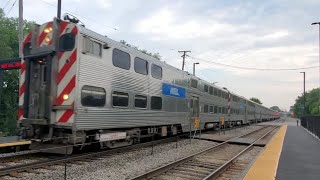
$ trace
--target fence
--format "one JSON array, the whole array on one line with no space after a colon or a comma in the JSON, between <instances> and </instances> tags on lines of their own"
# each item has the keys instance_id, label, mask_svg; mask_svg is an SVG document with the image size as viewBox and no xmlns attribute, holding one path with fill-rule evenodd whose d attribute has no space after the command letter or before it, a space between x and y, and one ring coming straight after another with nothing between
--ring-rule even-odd
<instances>
[{"instance_id":1,"label":"fence","mask_svg":"<svg viewBox=\"0 0 320 180\"><path fill-rule=\"evenodd\" d=\"M315 135L320 138L320 116L306 116L301 118L301 126L302 126L307 129Z\"/></svg>"}]
</instances>

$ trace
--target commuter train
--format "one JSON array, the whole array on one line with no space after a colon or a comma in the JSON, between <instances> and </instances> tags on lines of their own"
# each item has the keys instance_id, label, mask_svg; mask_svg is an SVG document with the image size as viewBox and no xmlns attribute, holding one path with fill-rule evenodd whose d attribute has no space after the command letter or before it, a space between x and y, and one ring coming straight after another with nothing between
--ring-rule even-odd
<instances>
[{"instance_id":1,"label":"commuter train","mask_svg":"<svg viewBox=\"0 0 320 180\"><path fill-rule=\"evenodd\" d=\"M72 154L74 147L81 147L87 143L97 143L102 147L114 148L139 143L142 138L149 137L156 135L163 137L196 130L194 121L200 121L200 129L208 129L217 127L222 123L227 126L278 119L280 114L267 108L201 79L132 48L90 30L79 24L76 19L68 17L62 20L56 18L52 21L41 25L34 25L32 32L28 34L23 43L23 51L24 57L20 74L19 101L19 127L24 138L32 140L31 149L48 148L47 152ZM70 145L66 150L65 145Z\"/></svg>"}]
</instances>

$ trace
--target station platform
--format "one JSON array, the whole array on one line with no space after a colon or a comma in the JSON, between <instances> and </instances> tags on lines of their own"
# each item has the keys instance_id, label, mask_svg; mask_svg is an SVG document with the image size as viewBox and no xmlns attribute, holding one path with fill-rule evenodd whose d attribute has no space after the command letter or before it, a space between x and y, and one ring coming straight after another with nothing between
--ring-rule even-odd
<instances>
[{"instance_id":1,"label":"station platform","mask_svg":"<svg viewBox=\"0 0 320 180\"><path fill-rule=\"evenodd\" d=\"M289 180L320 180L320 140L312 135L308 132L301 126L297 126L296 119L290 118L286 118L284 124L272 139L263 152L259 156L252 166L248 171L244 179L247 180L255 180L257 179L262 180L266 179Z\"/></svg>"},{"instance_id":2,"label":"station platform","mask_svg":"<svg viewBox=\"0 0 320 180\"><path fill-rule=\"evenodd\" d=\"M31 141L26 141L28 140L21 139L17 136L11 136L7 137L0 137L0 148L12 147L15 146L30 145L31 143Z\"/></svg>"}]
</instances>

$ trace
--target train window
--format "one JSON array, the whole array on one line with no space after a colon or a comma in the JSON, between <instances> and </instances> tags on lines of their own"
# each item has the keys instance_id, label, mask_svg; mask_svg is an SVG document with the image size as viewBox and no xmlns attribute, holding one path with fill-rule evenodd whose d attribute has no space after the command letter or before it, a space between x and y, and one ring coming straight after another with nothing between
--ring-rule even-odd
<instances>
[{"instance_id":1,"label":"train window","mask_svg":"<svg viewBox=\"0 0 320 180\"><path fill-rule=\"evenodd\" d=\"M140 108L146 108L147 106L147 97L145 96L140 95L136 95L135 98L135 107Z\"/></svg>"},{"instance_id":2,"label":"train window","mask_svg":"<svg viewBox=\"0 0 320 180\"><path fill-rule=\"evenodd\" d=\"M198 81L193 79L191 79L191 87L196 88L198 87Z\"/></svg>"},{"instance_id":3,"label":"train window","mask_svg":"<svg viewBox=\"0 0 320 180\"><path fill-rule=\"evenodd\" d=\"M218 90L218 95L216 96L221 97L221 92L222 94L221 90Z\"/></svg>"},{"instance_id":4,"label":"train window","mask_svg":"<svg viewBox=\"0 0 320 180\"><path fill-rule=\"evenodd\" d=\"M128 70L130 69L130 56L129 54L125 52L115 48L114 50L113 48L113 55L112 57L113 65L120 68Z\"/></svg>"},{"instance_id":5,"label":"train window","mask_svg":"<svg viewBox=\"0 0 320 180\"><path fill-rule=\"evenodd\" d=\"M218 112L218 107L216 106L214 106L214 113L217 114Z\"/></svg>"},{"instance_id":6,"label":"train window","mask_svg":"<svg viewBox=\"0 0 320 180\"><path fill-rule=\"evenodd\" d=\"M59 50L63 52L66 51L70 51L74 49L75 43L75 35L72 33L67 33L63 35L62 35L59 40Z\"/></svg>"},{"instance_id":7,"label":"train window","mask_svg":"<svg viewBox=\"0 0 320 180\"><path fill-rule=\"evenodd\" d=\"M31 48L32 50L31 43L32 42L28 42L24 45L23 50L24 57L25 56L32 54L31 53Z\"/></svg>"},{"instance_id":8,"label":"train window","mask_svg":"<svg viewBox=\"0 0 320 180\"><path fill-rule=\"evenodd\" d=\"M160 97L152 96L151 99L151 109L154 110L161 110L162 108L162 98Z\"/></svg>"},{"instance_id":9,"label":"train window","mask_svg":"<svg viewBox=\"0 0 320 180\"><path fill-rule=\"evenodd\" d=\"M128 107L129 100L129 96L128 93L126 93L114 91L112 94L113 102L113 106L118 107Z\"/></svg>"},{"instance_id":10,"label":"train window","mask_svg":"<svg viewBox=\"0 0 320 180\"><path fill-rule=\"evenodd\" d=\"M106 99L106 93L104 89L104 88L89 86L86 85L82 87L81 94L81 103L83 106L96 107L102 107L105 105Z\"/></svg>"},{"instance_id":11,"label":"train window","mask_svg":"<svg viewBox=\"0 0 320 180\"><path fill-rule=\"evenodd\" d=\"M218 107L218 113L222 113L222 108L220 107Z\"/></svg>"},{"instance_id":12,"label":"train window","mask_svg":"<svg viewBox=\"0 0 320 180\"><path fill-rule=\"evenodd\" d=\"M160 66L153 64L152 63L151 72L152 77L156 78L161 80L162 78L162 68Z\"/></svg>"},{"instance_id":13,"label":"train window","mask_svg":"<svg viewBox=\"0 0 320 180\"><path fill-rule=\"evenodd\" d=\"M214 111L214 107L212 106L210 106L210 113L213 113Z\"/></svg>"},{"instance_id":14,"label":"train window","mask_svg":"<svg viewBox=\"0 0 320 180\"><path fill-rule=\"evenodd\" d=\"M214 88L214 96L218 96L218 89Z\"/></svg>"},{"instance_id":15,"label":"train window","mask_svg":"<svg viewBox=\"0 0 320 180\"><path fill-rule=\"evenodd\" d=\"M213 87L210 86L209 89L209 94L211 94L212 96L213 92Z\"/></svg>"},{"instance_id":16,"label":"train window","mask_svg":"<svg viewBox=\"0 0 320 180\"><path fill-rule=\"evenodd\" d=\"M209 111L209 106L208 105L204 105L204 113L208 113Z\"/></svg>"},{"instance_id":17,"label":"train window","mask_svg":"<svg viewBox=\"0 0 320 180\"><path fill-rule=\"evenodd\" d=\"M226 111L225 107L222 107L222 114L225 114L226 112Z\"/></svg>"},{"instance_id":18,"label":"train window","mask_svg":"<svg viewBox=\"0 0 320 180\"><path fill-rule=\"evenodd\" d=\"M147 75L148 73L148 63L147 61L137 57L134 60L134 68L135 72L139 73L140 74Z\"/></svg>"},{"instance_id":19,"label":"train window","mask_svg":"<svg viewBox=\"0 0 320 180\"><path fill-rule=\"evenodd\" d=\"M204 85L204 92L209 92L209 88L208 85Z\"/></svg>"},{"instance_id":20,"label":"train window","mask_svg":"<svg viewBox=\"0 0 320 180\"><path fill-rule=\"evenodd\" d=\"M96 56L101 56L102 47L100 43L94 41L88 38L84 38L84 42L83 45L84 43L83 51L84 53L88 53Z\"/></svg>"}]
</instances>

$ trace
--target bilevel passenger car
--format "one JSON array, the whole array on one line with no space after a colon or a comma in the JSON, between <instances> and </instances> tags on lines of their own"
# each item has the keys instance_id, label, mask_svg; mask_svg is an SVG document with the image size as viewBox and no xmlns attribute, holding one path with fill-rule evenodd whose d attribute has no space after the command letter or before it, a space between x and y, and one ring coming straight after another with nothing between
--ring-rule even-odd
<instances>
[{"instance_id":1,"label":"bilevel passenger car","mask_svg":"<svg viewBox=\"0 0 320 180\"><path fill-rule=\"evenodd\" d=\"M21 68L19 96L19 126L24 137L32 140L31 149L58 147L65 145L73 145L80 146L84 143L96 142L102 147L112 148L134 144L139 142L141 138L157 135L164 137L194 130L194 120L200 118L200 129L217 127L223 116L227 125L240 124L245 124L250 122L271 120L279 117L275 112L235 94L228 94L227 91L147 55L139 51L94 32L70 20L64 21L55 18L53 21L40 25L35 25L32 31L25 39L23 46L24 59ZM72 153L74 146L69 146L67 150L63 148L46 149L48 152L59 153ZM230 116L228 116L228 98L230 96Z\"/></svg>"}]
</instances>

